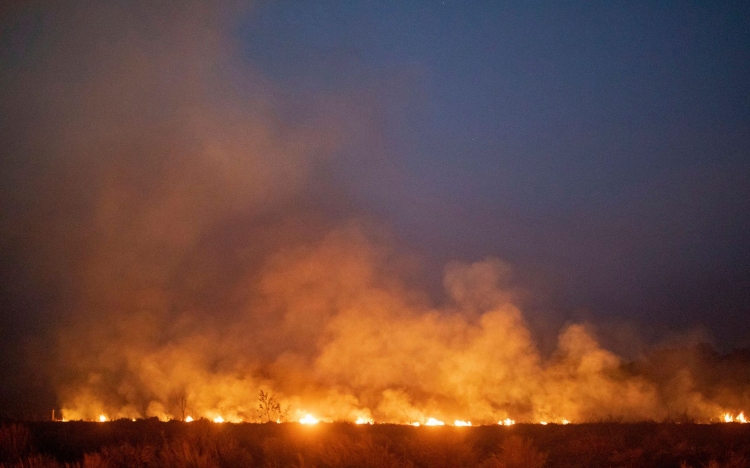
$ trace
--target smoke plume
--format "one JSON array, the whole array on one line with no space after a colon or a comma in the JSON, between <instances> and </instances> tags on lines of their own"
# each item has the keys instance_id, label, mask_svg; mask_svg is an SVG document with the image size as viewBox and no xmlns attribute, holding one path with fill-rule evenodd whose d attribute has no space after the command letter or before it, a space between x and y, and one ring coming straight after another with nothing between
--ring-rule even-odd
<instances>
[{"instance_id":1,"label":"smoke plume","mask_svg":"<svg viewBox=\"0 0 750 468\"><path fill-rule=\"evenodd\" d=\"M450 263L444 270L445 301L436 302L410 278L420 269L414 256L391 239L384 224L346 201L346 191L324 176L342 157L338 149L351 143L347 132L368 133L368 112L348 103L348 96L289 96L241 59L240 49L228 33L253 8L213 7L206 3L138 3L136 9L107 1L96 5L25 6L5 11L2 78L3 206L2 236L4 287L3 335L9 343L23 343L23 364L16 364L6 377L52 389L65 418L218 417L231 421L259 421L258 392L273 394L290 420L310 413L326 420L368 420L405 423L458 419L489 423L507 418L531 422L664 419L684 416L705 420L748 407L746 355L720 356L707 348L661 349L630 363L601 347L590 324L570 324L560 331L556 351L549 357L538 350L520 307L519 291L511 282L513 267L498 259Z\"/></svg>"}]
</instances>

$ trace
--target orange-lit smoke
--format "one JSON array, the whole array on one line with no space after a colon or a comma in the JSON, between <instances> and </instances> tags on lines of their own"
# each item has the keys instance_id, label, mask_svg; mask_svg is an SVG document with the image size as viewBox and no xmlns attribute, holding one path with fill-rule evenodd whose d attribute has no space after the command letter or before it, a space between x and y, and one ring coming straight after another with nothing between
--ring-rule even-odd
<instances>
[{"instance_id":1,"label":"orange-lit smoke","mask_svg":"<svg viewBox=\"0 0 750 468\"><path fill-rule=\"evenodd\" d=\"M546 357L537 347L508 280L512 267L498 259L450 263L443 272L446 300L436 303L411 276L420 269L412 255L395 246L382 224L347 204L347 192L326 176L350 134L367 133L374 104L342 95L288 97L237 57L242 55L221 30L234 27L235 11L221 13L205 2L179 2L179 7L146 2L133 9L109 3L80 9L50 6L42 17L44 27L29 59L3 77L3 111L22 122L6 133L22 135L33 123L33 135L13 146L26 160L21 169L3 174L4 187L16 187L14 212L3 236L16 242L4 250L24 253L24 265L49 298L46 359L32 359L54 385L65 420L153 417L233 422L266 420L380 422L427 425L450 421L476 424L661 419L683 416L707 421L750 408L750 397L741 390L749 376L735 374L729 361L721 373L737 377L726 381L707 370L721 360L700 350L661 351L632 363L602 348L588 324L571 324L560 330L555 353ZM279 408L261 415L259 391L274 396Z\"/></svg>"},{"instance_id":2,"label":"orange-lit smoke","mask_svg":"<svg viewBox=\"0 0 750 468\"><path fill-rule=\"evenodd\" d=\"M690 387L685 372L682 390L633 372L619 357L601 347L586 326L573 324L560 331L557 350L548 360L541 357L521 314L501 285L509 266L492 259L470 264L453 264L447 269L446 286L453 298L442 308L430 307L418 291L409 290L388 267L395 252L371 243L357 225L336 230L315 244L284 249L269 258L254 282L241 285L257 294L227 329L188 328L192 331L162 345L143 346L116 336L108 343L122 368L115 376L106 374L105 362L93 360L88 375L64 389L66 419L89 418L102 412L112 417L152 417L181 419L177 399L184 398L191 414L231 421L260 421L256 400L260 388L276 396L282 408L289 408L286 420L310 422L314 419L436 425L448 421L472 421L476 424L539 422L565 423L602 420L660 420L681 414L707 422L721 416L728 401L716 401ZM273 354L254 352L254 347L267 343ZM146 336L156 331L142 328Z\"/></svg>"}]
</instances>

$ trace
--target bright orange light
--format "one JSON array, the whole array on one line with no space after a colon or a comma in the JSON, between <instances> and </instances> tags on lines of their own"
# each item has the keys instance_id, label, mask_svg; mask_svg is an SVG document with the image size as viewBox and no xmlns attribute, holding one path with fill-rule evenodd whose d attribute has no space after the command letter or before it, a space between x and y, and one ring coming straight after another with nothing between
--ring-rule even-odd
<instances>
[{"instance_id":1,"label":"bright orange light","mask_svg":"<svg viewBox=\"0 0 750 468\"><path fill-rule=\"evenodd\" d=\"M738 423L747 423L748 421L744 414L744 412L740 412L736 417L729 413L725 413L723 417L723 421L727 423L737 422Z\"/></svg>"},{"instance_id":2,"label":"bright orange light","mask_svg":"<svg viewBox=\"0 0 750 468\"><path fill-rule=\"evenodd\" d=\"M426 426L441 426L445 425L445 423L434 418L428 418L428 419L425 423Z\"/></svg>"},{"instance_id":3,"label":"bright orange light","mask_svg":"<svg viewBox=\"0 0 750 468\"><path fill-rule=\"evenodd\" d=\"M420 423L418 422L413 422L409 424L416 427L418 427L420 426Z\"/></svg>"},{"instance_id":4,"label":"bright orange light","mask_svg":"<svg viewBox=\"0 0 750 468\"><path fill-rule=\"evenodd\" d=\"M193 420L194 419L190 416L188 416L185 418L185 422L192 422Z\"/></svg>"},{"instance_id":5,"label":"bright orange light","mask_svg":"<svg viewBox=\"0 0 750 468\"><path fill-rule=\"evenodd\" d=\"M214 418L213 422L218 423L222 423L226 421L220 416L218 416Z\"/></svg>"},{"instance_id":6,"label":"bright orange light","mask_svg":"<svg viewBox=\"0 0 750 468\"><path fill-rule=\"evenodd\" d=\"M309 425L316 424L320 421L308 413L307 415L299 420L300 425L301 424L307 424Z\"/></svg>"},{"instance_id":7,"label":"bright orange light","mask_svg":"<svg viewBox=\"0 0 750 468\"><path fill-rule=\"evenodd\" d=\"M539 425L540 424L542 425L546 425L549 424L545 421L540 421Z\"/></svg>"},{"instance_id":8,"label":"bright orange light","mask_svg":"<svg viewBox=\"0 0 750 468\"><path fill-rule=\"evenodd\" d=\"M507 418L504 420L502 420L497 423L500 425L509 426L515 424L515 420L509 419L511 418Z\"/></svg>"},{"instance_id":9,"label":"bright orange light","mask_svg":"<svg viewBox=\"0 0 750 468\"><path fill-rule=\"evenodd\" d=\"M358 417L355 423L359 425L364 424L373 424L374 421L372 419L363 417Z\"/></svg>"},{"instance_id":10,"label":"bright orange light","mask_svg":"<svg viewBox=\"0 0 750 468\"><path fill-rule=\"evenodd\" d=\"M98 419L100 423L101 422L105 422L107 421L107 417L104 415L100 415Z\"/></svg>"},{"instance_id":11,"label":"bright orange light","mask_svg":"<svg viewBox=\"0 0 750 468\"><path fill-rule=\"evenodd\" d=\"M472 423L469 421L455 420L454 422L454 426L464 427L465 426L472 426Z\"/></svg>"},{"instance_id":12,"label":"bright orange light","mask_svg":"<svg viewBox=\"0 0 750 468\"><path fill-rule=\"evenodd\" d=\"M570 424L570 421L566 419L563 418L562 420L562 424L565 425Z\"/></svg>"}]
</instances>

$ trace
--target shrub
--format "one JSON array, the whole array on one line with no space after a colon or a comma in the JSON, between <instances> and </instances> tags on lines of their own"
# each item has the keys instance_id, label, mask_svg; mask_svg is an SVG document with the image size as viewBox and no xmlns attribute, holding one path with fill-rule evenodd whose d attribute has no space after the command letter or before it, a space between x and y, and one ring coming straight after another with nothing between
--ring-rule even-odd
<instances>
[{"instance_id":1,"label":"shrub","mask_svg":"<svg viewBox=\"0 0 750 468\"><path fill-rule=\"evenodd\" d=\"M482 468L540 468L544 466L547 458L547 454L539 451L534 447L533 443L529 440L515 435L511 435L503 441L501 448L501 454L494 454L487 458L482 464Z\"/></svg>"}]
</instances>

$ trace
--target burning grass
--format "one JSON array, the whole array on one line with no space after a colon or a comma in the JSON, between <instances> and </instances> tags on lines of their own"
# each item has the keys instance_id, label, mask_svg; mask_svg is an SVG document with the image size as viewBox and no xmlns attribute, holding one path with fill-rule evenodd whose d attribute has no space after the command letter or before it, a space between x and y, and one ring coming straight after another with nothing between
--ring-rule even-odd
<instances>
[{"instance_id":1,"label":"burning grass","mask_svg":"<svg viewBox=\"0 0 750 468\"><path fill-rule=\"evenodd\" d=\"M494 467L571 467L575 466L732 467L747 466L750 462L750 426L742 424L643 423L629 424L610 423L533 425L527 424L457 427L447 425L434 427L381 424L321 423L309 426L296 423L236 424L217 424L204 420L187 423L152 420L121 420L103 423L89 422L4 424L0 428L0 467L70 467L157 466L192 467L250 466L269 467L303 466L438 467L469 466Z\"/></svg>"}]
</instances>

